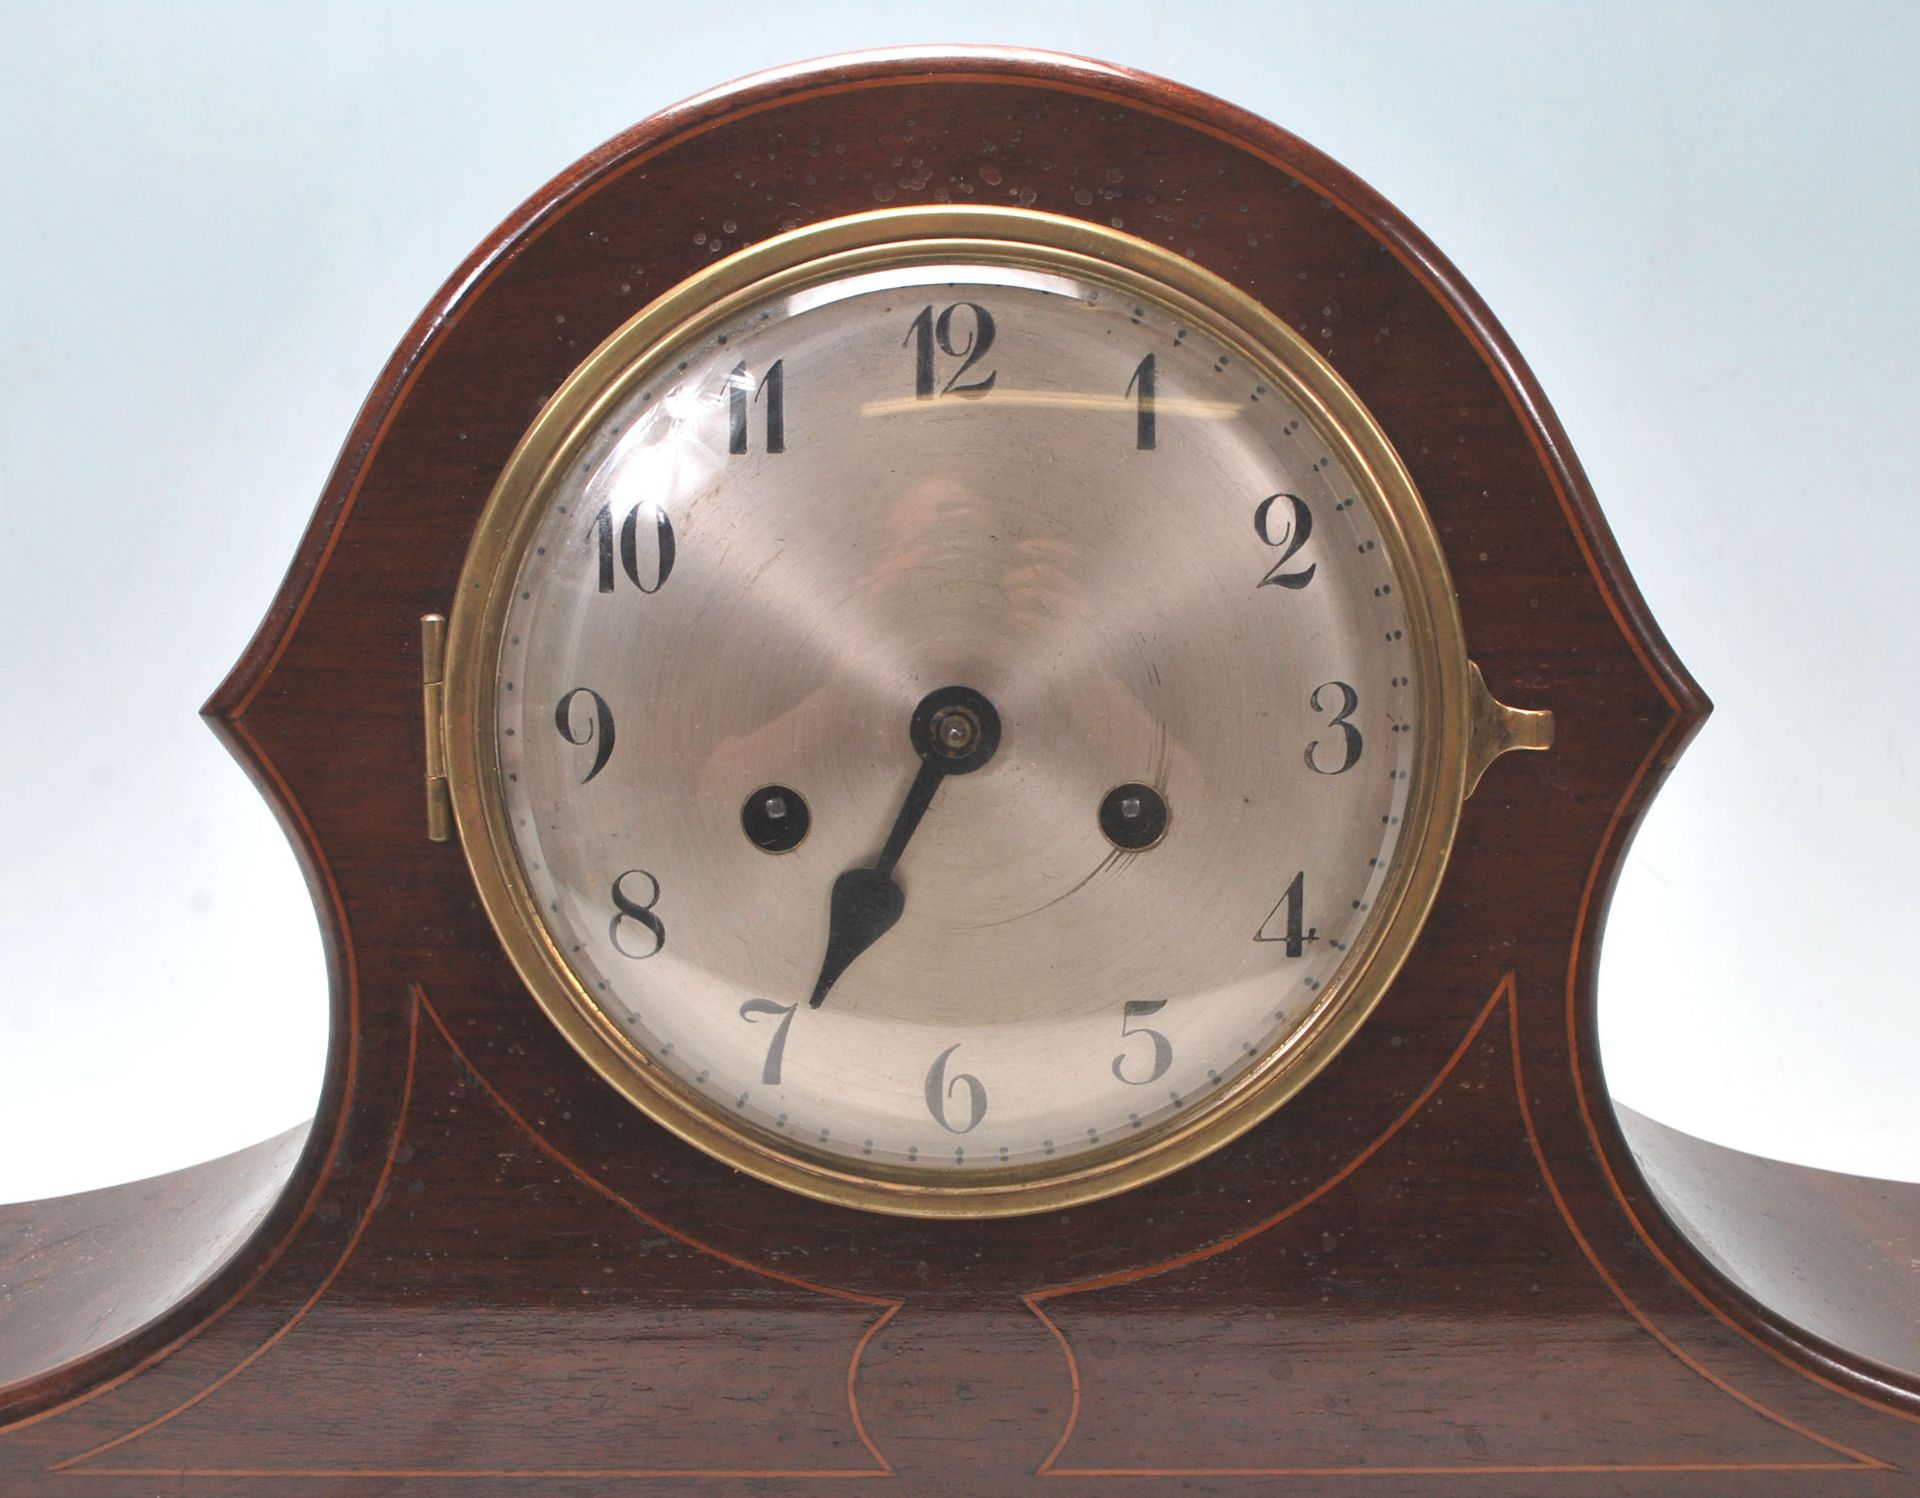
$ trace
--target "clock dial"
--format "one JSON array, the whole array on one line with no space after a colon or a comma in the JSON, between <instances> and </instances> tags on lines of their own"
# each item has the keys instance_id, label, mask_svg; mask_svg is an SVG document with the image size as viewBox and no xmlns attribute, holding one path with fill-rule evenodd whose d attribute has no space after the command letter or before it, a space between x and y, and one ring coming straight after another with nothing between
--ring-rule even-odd
<instances>
[{"instance_id":1,"label":"clock dial","mask_svg":"<svg viewBox=\"0 0 1920 1498\"><path fill-rule=\"evenodd\" d=\"M1296 374L1173 289L1070 257L960 244L754 284L601 376L512 508L489 590L492 632L477 722L494 834L545 971L653 1095L800 1169L936 1192L1098 1171L1246 1096L1378 993L1354 998L1423 851L1441 725L1428 601L1378 469Z\"/></svg>"}]
</instances>

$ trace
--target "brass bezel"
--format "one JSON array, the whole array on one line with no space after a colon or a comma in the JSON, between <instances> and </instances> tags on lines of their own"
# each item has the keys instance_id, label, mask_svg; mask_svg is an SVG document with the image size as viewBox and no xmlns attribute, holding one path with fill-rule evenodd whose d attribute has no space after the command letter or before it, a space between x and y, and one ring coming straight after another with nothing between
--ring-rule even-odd
<instances>
[{"instance_id":1,"label":"brass bezel","mask_svg":"<svg viewBox=\"0 0 1920 1498\"><path fill-rule=\"evenodd\" d=\"M631 1102L677 1136L752 1176L833 1203L891 1214L935 1218L1012 1216L1062 1208L1142 1185L1220 1148L1271 1114L1330 1062L1379 1002L1418 936L1441 882L1468 787L1472 695L1461 619L1439 540L1411 478L1379 426L1334 369L1297 333L1228 282L1167 250L1116 230L1032 210L943 206L878 210L795 230L735 253L663 294L604 341L553 394L508 461L476 527L450 618L445 676L446 768L456 825L484 907L533 997L587 1062ZM611 406L670 350L728 321L752 302L880 265L971 260L1064 272L1156 300L1232 347L1296 402L1368 494L1411 605L1408 616L1423 683L1419 748L1397 860L1339 980L1325 988L1306 1021L1230 1086L1177 1122L1057 1168L1011 1167L955 1183L936 1172L879 1167L864 1175L811 1156L724 1116L650 1060L594 1003L545 932L506 824L493 732L497 666L506 607L547 485Z\"/></svg>"}]
</instances>

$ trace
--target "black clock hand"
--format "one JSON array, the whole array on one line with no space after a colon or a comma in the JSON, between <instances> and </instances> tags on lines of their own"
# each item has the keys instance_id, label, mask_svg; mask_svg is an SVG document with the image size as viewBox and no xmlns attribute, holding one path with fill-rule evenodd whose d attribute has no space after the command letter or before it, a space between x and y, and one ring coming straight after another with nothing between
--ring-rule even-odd
<instances>
[{"instance_id":1,"label":"black clock hand","mask_svg":"<svg viewBox=\"0 0 1920 1498\"><path fill-rule=\"evenodd\" d=\"M844 970L897 923L904 909L905 895L892 873L945 777L974 771L991 758L999 742L999 715L982 695L963 687L947 687L928 695L915 710L910 726L910 738L922 761L875 864L846 869L836 878L831 894L828 938L823 963L808 1004L818 1008Z\"/></svg>"},{"instance_id":2,"label":"black clock hand","mask_svg":"<svg viewBox=\"0 0 1920 1498\"><path fill-rule=\"evenodd\" d=\"M831 892L828 941L821 970L809 1003L817 1008L844 970L897 922L904 908L905 895L891 873L946 774L945 769L934 756L925 757L895 820L880 859L873 867L851 867L837 876Z\"/></svg>"}]
</instances>

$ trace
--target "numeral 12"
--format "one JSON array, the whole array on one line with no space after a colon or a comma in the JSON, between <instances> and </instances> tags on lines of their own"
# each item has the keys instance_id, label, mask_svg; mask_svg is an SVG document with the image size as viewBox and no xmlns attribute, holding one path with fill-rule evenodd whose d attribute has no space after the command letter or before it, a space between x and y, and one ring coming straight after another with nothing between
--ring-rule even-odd
<instances>
[{"instance_id":1,"label":"numeral 12","mask_svg":"<svg viewBox=\"0 0 1920 1498\"><path fill-rule=\"evenodd\" d=\"M983 395L994 387L997 372L989 371L984 377L962 385L959 380L984 356L993 343L995 333L994 320L986 308L974 303L955 303L936 314L929 304L914 319L903 345L912 344L915 352L915 398L928 399L935 397L935 351L964 361L940 389L937 394ZM954 341L956 314L966 314L972 325L961 344Z\"/></svg>"}]
</instances>

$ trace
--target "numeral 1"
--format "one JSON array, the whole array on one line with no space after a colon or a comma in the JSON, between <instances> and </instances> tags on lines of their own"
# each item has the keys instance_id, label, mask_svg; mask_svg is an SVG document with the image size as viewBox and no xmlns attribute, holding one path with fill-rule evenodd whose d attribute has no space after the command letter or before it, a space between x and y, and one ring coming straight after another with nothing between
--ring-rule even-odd
<instances>
[{"instance_id":1,"label":"numeral 1","mask_svg":"<svg viewBox=\"0 0 1920 1498\"><path fill-rule=\"evenodd\" d=\"M1156 424L1154 406L1156 383L1156 356L1150 352L1141 361L1131 377L1126 394L1136 395L1136 450L1152 450L1156 448Z\"/></svg>"}]
</instances>

